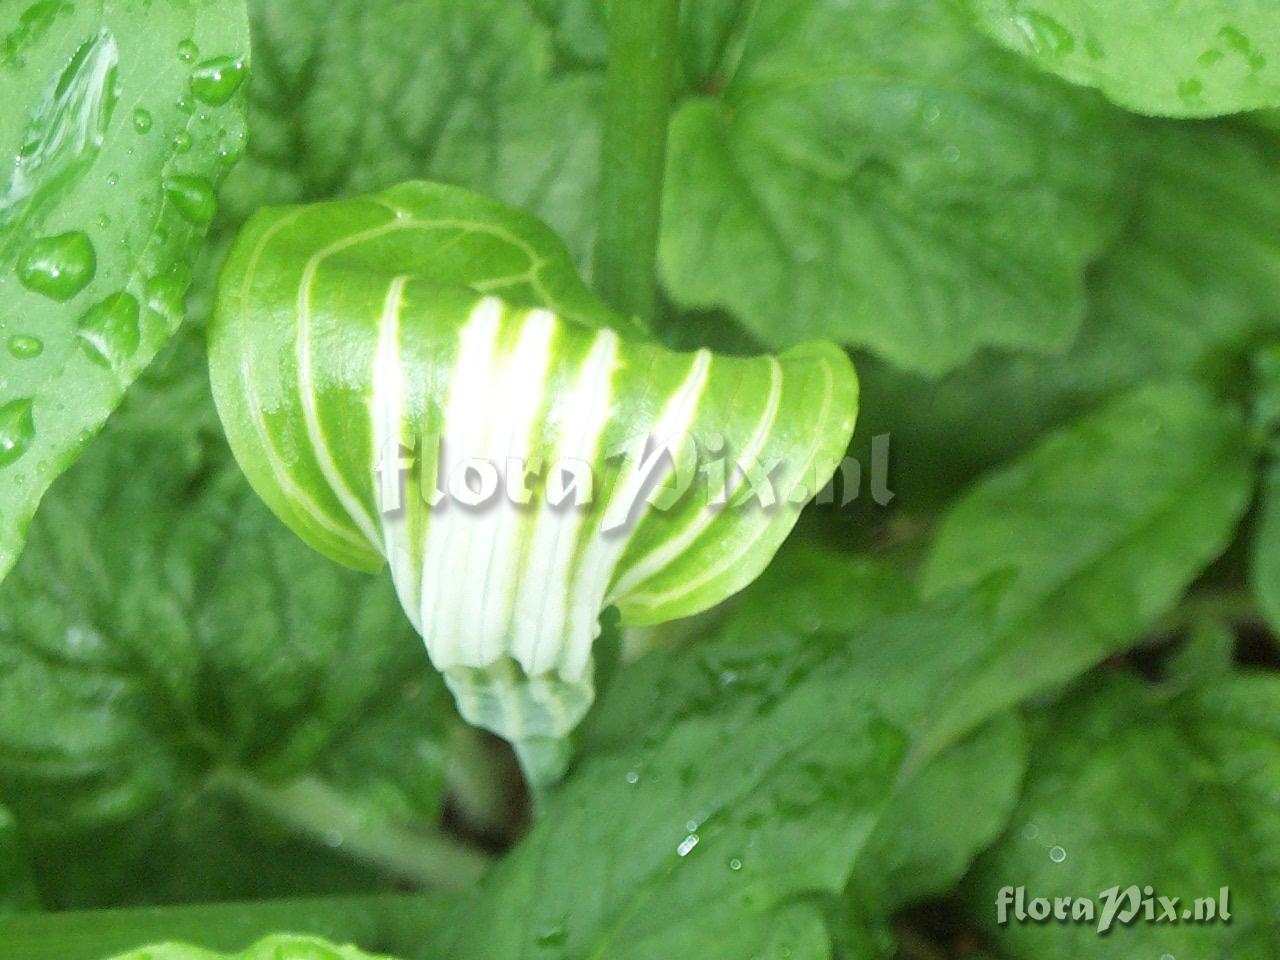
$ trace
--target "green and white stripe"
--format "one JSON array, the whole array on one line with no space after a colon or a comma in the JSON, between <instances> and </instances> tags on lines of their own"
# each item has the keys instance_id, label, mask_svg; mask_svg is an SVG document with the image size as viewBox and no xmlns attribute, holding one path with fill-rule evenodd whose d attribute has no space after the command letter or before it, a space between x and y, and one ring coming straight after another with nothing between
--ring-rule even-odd
<instances>
[{"instance_id":1,"label":"green and white stripe","mask_svg":"<svg viewBox=\"0 0 1280 960\"><path fill-rule=\"evenodd\" d=\"M793 525L801 502L830 477L850 438L857 406L857 382L845 353L829 343L806 344L779 355L746 358L668 351L636 322L609 312L582 286L557 239L536 219L460 189L414 181L373 197L261 211L235 243L222 278L210 342L213 388L232 447L254 487L284 521L317 550L343 563L371 571L388 564L400 599L468 719L523 745L564 738L592 702L592 646L603 607L616 604L625 624L652 624L701 611L743 587L761 571ZM698 473L690 491L663 510L650 504L651 485L620 453L647 437L657 442L682 435L723 444L723 456L780 465L770 474L778 505L734 502L743 482L738 471ZM465 457L493 464L500 476L498 493L482 506L426 499ZM551 504L546 485L554 464L580 463L593 479L589 505ZM397 510L382 510L379 465L395 468L402 449L415 451ZM516 503L505 494L513 462L530 465L528 503ZM634 502L629 522L609 530L609 521ZM672 480L671 460L665 457L656 482ZM709 493L728 506L708 506Z\"/></svg>"}]
</instances>

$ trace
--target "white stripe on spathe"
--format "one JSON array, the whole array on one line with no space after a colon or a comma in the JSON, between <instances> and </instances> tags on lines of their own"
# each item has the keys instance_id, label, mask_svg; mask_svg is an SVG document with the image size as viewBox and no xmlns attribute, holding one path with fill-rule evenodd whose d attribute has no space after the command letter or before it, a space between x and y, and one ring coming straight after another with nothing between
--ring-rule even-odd
<instances>
[{"instance_id":1,"label":"white stripe on spathe","mask_svg":"<svg viewBox=\"0 0 1280 960\"><path fill-rule=\"evenodd\" d=\"M556 324L554 315L542 309L523 314L516 344L496 372L486 414L488 422L483 457L499 471L499 491L492 502L472 511L467 552L463 568L463 581L458 629L474 631L469 641L479 648L478 659L483 663L493 663L505 653L510 633L504 617L489 627L489 613L507 610L518 567L517 542L522 513L501 488L510 459L527 460L542 409L553 357L551 350Z\"/></svg>"},{"instance_id":2,"label":"white stripe on spathe","mask_svg":"<svg viewBox=\"0 0 1280 960\"><path fill-rule=\"evenodd\" d=\"M674 536L658 545L623 573L610 591L607 604L627 595L681 556L714 521L717 513L706 504L691 523ZM782 393L782 371L780 363L774 357L767 357L770 376L769 394L753 434L741 452L727 451L733 459L750 465L758 458L773 428L780 405ZM745 481L745 475L740 469L730 471L723 494L727 503Z\"/></svg>"},{"instance_id":3,"label":"white stripe on spathe","mask_svg":"<svg viewBox=\"0 0 1280 960\"><path fill-rule=\"evenodd\" d=\"M572 677L581 675L589 666L591 642L598 631L598 613L608 604L605 598L619 559L650 506L639 496L648 481L655 488L665 482L675 465L669 463L653 477L645 477L640 470L632 470L617 484L607 505L595 518L602 523L617 503L634 506L625 527L605 535L598 528L594 531L570 589L572 597L585 601L580 613L589 623L579 621L572 624L567 632L570 641L561 648L558 666L563 676ZM686 434L692 425L707 382L713 355L703 348L695 353L687 376L671 397L651 429L650 436L657 443Z\"/></svg>"},{"instance_id":4,"label":"white stripe on spathe","mask_svg":"<svg viewBox=\"0 0 1280 960\"><path fill-rule=\"evenodd\" d=\"M574 625L565 626L582 597L569 589L569 569L588 511L566 504L553 509L545 495L537 499L533 532L519 577L519 587L511 623L510 650L529 676L537 676L558 666L562 645L590 647L597 629L594 619L584 637L576 635ZM578 459L596 466L597 452L612 410L612 380L618 364L619 338L611 330L598 331L578 374L572 393L557 404L559 419L555 448L549 455L547 469L563 459ZM562 674L571 683L582 677L580 672Z\"/></svg>"},{"instance_id":5,"label":"white stripe on spathe","mask_svg":"<svg viewBox=\"0 0 1280 960\"><path fill-rule=\"evenodd\" d=\"M439 474L441 485L447 482L450 464L469 456L483 456L484 450L477 442L485 426L483 415L495 368L495 353L504 303L494 296L479 301L458 333L459 348L449 387L442 432L442 452ZM465 588L451 554L456 539L464 542L471 513L446 499L432 512L424 547L420 583L422 633L437 669L446 670L454 666L484 666L465 633L457 629L457 595Z\"/></svg>"}]
</instances>

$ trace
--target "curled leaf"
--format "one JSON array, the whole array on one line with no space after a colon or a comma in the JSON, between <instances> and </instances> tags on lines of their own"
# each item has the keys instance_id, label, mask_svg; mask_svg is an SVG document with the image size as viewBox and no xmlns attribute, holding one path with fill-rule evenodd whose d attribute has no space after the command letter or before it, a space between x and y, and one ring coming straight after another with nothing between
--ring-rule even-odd
<instances>
[{"instance_id":1,"label":"curled leaf","mask_svg":"<svg viewBox=\"0 0 1280 960\"><path fill-rule=\"evenodd\" d=\"M536 219L461 189L413 181L377 195L338 202L263 210L239 236L221 279L210 348L214 391L234 452L260 495L306 542L337 561L372 572L388 563L402 603L468 719L552 760L593 699L591 649L602 609L616 604L624 624L652 624L699 612L740 589L759 574L794 523L800 507L829 480L853 430L857 382L845 353L828 343L803 344L780 355L745 358L670 351L653 341L638 322L610 312L582 286L558 240Z\"/></svg>"}]
</instances>

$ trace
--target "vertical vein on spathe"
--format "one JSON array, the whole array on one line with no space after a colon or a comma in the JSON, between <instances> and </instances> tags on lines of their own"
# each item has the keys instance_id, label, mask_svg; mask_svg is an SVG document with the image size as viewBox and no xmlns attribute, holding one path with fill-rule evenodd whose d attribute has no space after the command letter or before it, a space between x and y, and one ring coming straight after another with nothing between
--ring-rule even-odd
<instances>
[{"instance_id":1,"label":"vertical vein on spathe","mask_svg":"<svg viewBox=\"0 0 1280 960\"><path fill-rule=\"evenodd\" d=\"M516 471L531 455L554 361L552 346L558 322L550 311L536 309L524 315L518 340L496 383L491 455L505 476L507 471ZM511 630L508 620L520 562L519 541L522 512L503 490L495 504L476 517L476 540L489 546L483 562L468 567L467 580L472 606L465 613L467 623L477 631L482 659L490 663L505 653Z\"/></svg>"},{"instance_id":2,"label":"vertical vein on spathe","mask_svg":"<svg viewBox=\"0 0 1280 960\"><path fill-rule=\"evenodd\" d=\"M623 529L607 532L596 530L587 547L570 594L592 609L590 630L577 624L560 655L560 670L568 676L577 676L589 663L590 645L598 628L594 620L609 601L605 596L619 560L649 506L639 498L647 481L657 486L665 482L675 464L667 464L655 476L647 478L638 470L630 471L615 487L605 508L596 515L601 524L619 502L628 506L628 521ZM707 383L712 357L710 351L703 349L694 354L687 374L650 429L650 439L660 444L671 438L686 434L693 422Z\"/></svg>"},{"instance_id":3,"label":"vertical vein on spathe","mask_svg":"<svg viewBox=\"0 0 1280 960\"><path fill-rule=\"evenodd\" d=\"M381 490L381 471L394 471L397 485L400 481L400 450L404 422L405 386L399 347L400 318L408 276L396 276L389 285L378 324L378 337L373 364L370 406L373 462L369 466L375 490ZM409 539L411 505L402 501L394 511L379 501L382 530L382 552L389 562L394 583L402 603L416 629L421 630L419 588L414 560L416 549Z\"/></svg>"},{"instance_id":4,"label":"vertical vein on spathe","mask_svg":"<svg viewBox=\"0 0 1280 960\"><path fill-rule=\"evenodd\" d=\"M529 675L535 676L555 667L562 638L568 635L570 644L580 642L572 634L571 613L582 598L571 591L568 580L574 545L589 513L568 503L552 509L545 494L538 499L532 537L526 549L511 626L511 651ZM548 451L548 472L562 459L577 459L598 467L596 455L612 409L612 379L618 363L619 337L609 329L598 331L579 370L572 393L560 405L561 414L554 451ZM595 631L594 615L584 642L589 650ZM575 680L580 674L566 675L566 679Z\"/></svg>"},{"instance_id":5,"label":"vertical vein on spathe","mask_svg":"<svg viewBox=\"0 0 1280 960\"><path fill-rule=\"evenodd\" d=\"M473 449L484 428L483 414L495 371L495 354L504 305L496 297L486 297L478 302L460 331L457 359L452 375L443 423L440 477L448 477L450 463L468 456L483 456L483 451ZM456 666L481 666L474 651L456 627L454 605L463 585L452 553L455 539L465 542L468 515L459 505L445 500L432 515L424 548L420 582L423 634L436 665L441 670Z\"/></svg>"},{"instance_id":6,"label":"vertical vein on spathe","mask_svg":"<svg viewBox=\"0 0 1280 960\"><path fill-rule=\"evenodd\" d=\"M610 592L612 598L624 597L680 557L717 518L719 514L707 504L699 511L694 521L667 540L656 546L621 575ZM767 357L770 379L769 391L766 403L752 435L740 454L728 453L743 464L752 464L760 457L774 426L781 402L783 379L781 365L774 357ZM727 504L746 479L742 469L730 472L723 495Z\"/></svg>"}]
</instances>

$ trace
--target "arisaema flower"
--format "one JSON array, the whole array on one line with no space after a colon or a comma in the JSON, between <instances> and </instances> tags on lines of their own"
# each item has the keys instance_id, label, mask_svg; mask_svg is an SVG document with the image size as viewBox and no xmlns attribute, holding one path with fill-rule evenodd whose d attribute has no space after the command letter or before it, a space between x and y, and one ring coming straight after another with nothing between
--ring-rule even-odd
<instances>
[{"instance_id":1,"label":"arisaema flower","mask_svg":"<svg viewBox=\"0 0 1280 960\"><path fill-rule=\"evenodd\" d=\"M320 553L368 572L388 566L400 599L467 720L511 740L535 780L557 777L566 755L563 742L593 701L592 648L603 609L616 605L623 625L653 625L708 609L759 575L796 520L799 508L829 480L850 439L857 407L857 380L845 353L827 342L801 345L776 356L737 357L667 350L639 322L610 312L583 287L557 238L532 217L461 189L413 181L366 198L259 211L234 245L221 279L210 347L214 393L232 448L255 489L285 523Z\"/></svg>"}]
</instances>

